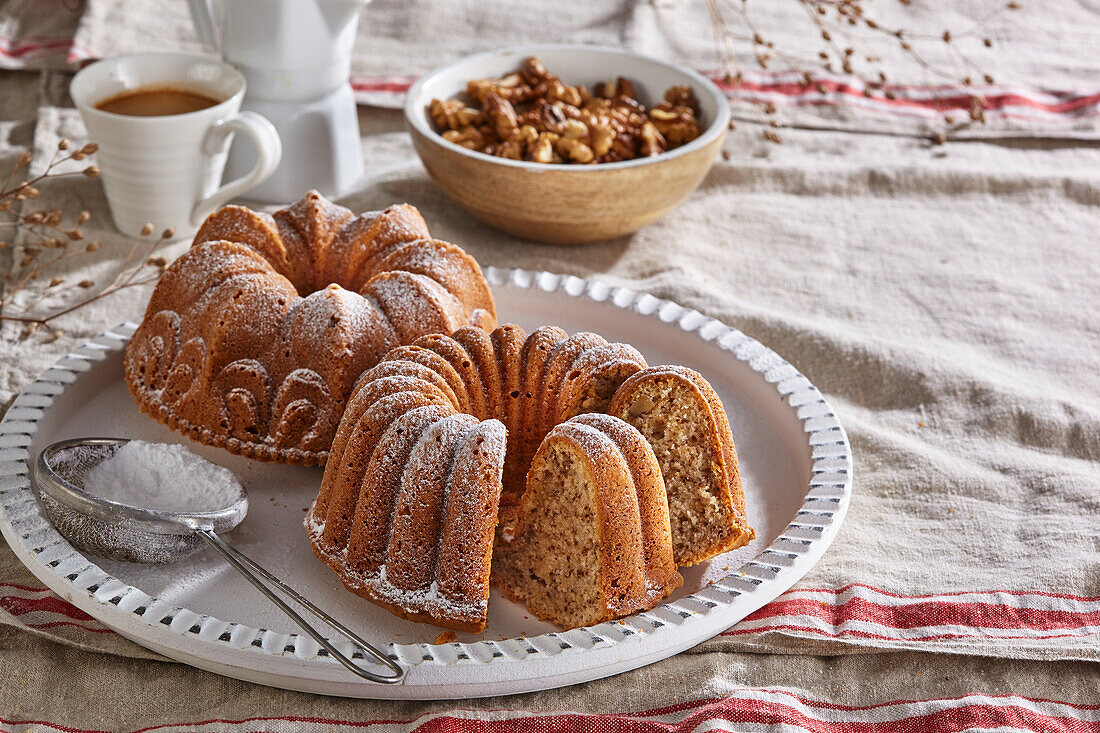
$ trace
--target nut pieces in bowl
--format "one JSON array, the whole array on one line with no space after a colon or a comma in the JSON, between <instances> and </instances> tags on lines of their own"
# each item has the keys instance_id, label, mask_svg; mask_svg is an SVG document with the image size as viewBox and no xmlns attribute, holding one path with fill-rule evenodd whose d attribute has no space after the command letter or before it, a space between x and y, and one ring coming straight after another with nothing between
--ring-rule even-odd
<instances>
[{"instance_id":1,"label":"nut pieces in bowl","mask_svg":"<svg viewBox=\"0 0 1100 733\"><path fill-rule=\"evenodd\" d=\"M710 80L692 70L625 49L574 44L545 44L501 49L465 57L422 76L407 93L405 114L414 147L431 177L459 206L489 225L530 240L575 243L600 241L625 235L662 216L696 188L722 150L730 115L728 98Z\"/></svg>"},{"instance_id":2,"label":"nut pieces in bowl","mask_svg":"<svg viewBox=\"0 0 1100 733\"><path fill-rule=\"evenodd\" d=\"M653 156L688 143L700 136L699 103L689 85L671 86L660 103L648 109L638 99L631 81L622 77L596 85L592 91L582 85L568 86L535 56L524 59L521 68L500 78L470 80L465 94L479 109L460 99L432 99L428 111L433 126L446 140L475 151L508 159L555 164L585 164L617 162Z\"/></svg>"}]
</instances>

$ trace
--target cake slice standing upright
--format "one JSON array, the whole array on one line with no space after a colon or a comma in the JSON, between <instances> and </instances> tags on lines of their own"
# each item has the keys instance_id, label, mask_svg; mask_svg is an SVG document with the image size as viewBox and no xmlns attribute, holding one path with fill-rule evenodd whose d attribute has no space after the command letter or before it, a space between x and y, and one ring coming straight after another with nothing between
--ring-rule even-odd
<instances>
[{"instance_id":1,"label":"cake slice standing upright","mask_svg":"<svg viewBox=\"0 0 1100 733\"><path fill-rule=\"evenodd\" d=\"M737 457L726 412L713 388L698 372L682 366L656 366L642 370L625 381L615 394L607 412L637 428L652 447L660 466L667 492L673 545L676 564L682 566L698 564L724 552L743 546L756 536L747 519Z\"/></svg>"}]
</instances>

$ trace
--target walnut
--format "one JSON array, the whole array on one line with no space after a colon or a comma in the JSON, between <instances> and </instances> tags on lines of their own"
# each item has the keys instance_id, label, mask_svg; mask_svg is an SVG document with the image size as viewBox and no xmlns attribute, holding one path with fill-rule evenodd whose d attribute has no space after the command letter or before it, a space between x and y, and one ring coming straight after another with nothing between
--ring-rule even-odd
<instances>
[{"instance_id":1,"label":"walnut","mask_svg":"<svg viewBox=\"0 0 1100 733\"><path fill-rule=\"evenodd\" d=\"M521 73L529 85L534 86L557 78L548 71L540 60L536 57L528 57L523 63Z\"/></svg>"},{"instance_id":2,"label":"walnut","mask_svg":"<svg viewBox=\"0 0 1100 733\"><path fill-rule=\"evenodd\" d=\"M554 157L559 157L555 151L553 145L559 136L553 133L542 133L532 147L529 159L535 162L546 163L554 162Z\"/></svg>"},{"instance_id":3,"label":"walnut","mask_svg":"<svg viewBox=\"0 0 1100 733\"><path fill-rule=\"evenodd\" d=\"M624 77L618 77L616 80L598 84L595 89L595 93L600 97L608 99L613 99L617 97L636 99L636 93L632 82Z\"/></svg>"},{"instance_id":4,"label":"walnut","mask_svg":"<svg viewBox=\"0 0 1100 733\"><path fill-rule=\"evenodd\" d=\"M665 93L664 100L669 103L674 107L686 107L692 110L693 114L697 116L700 112L697 99L692 90L688 85L670 87Z\"/></svg>"},{"instance_id":5,"label":"walnut","mask_svg":"<svg viewBox=\"0 0 1100 733\"><path fill-rule=\"evenodd\" d=\"M577 139L563 137L558 139L556 146L557 151L565 158L578 163L590 163L595 159L595 155L589 146Z\"/></svg>"},{"instance_id":6,"label":"walnut","mask_svg":"<svg viewBox=\"0 0 1100 733\"><path fill-rule=\"evenodd\" d=\"M653 123L648 121L642 125L640 133L641 144L639 153L643 156L651 156L659 154L667 149L667 144L664 138Z\"/></svg>"},{"instance_id":7,"label":"walnut","mask_svg":"<svg viewBox=\"0 0 1100 733\"><path fill-rule=\"evenodd\" d=\"M612 144L615 138L615 131L608 125L592 125L590 129L590 145L595 155L601 157L607 154L611 149Z\"/></svg>"},{"instance_id":8,"label":"walnut","mask_svg":"<svg viewBox=\"0 0 1100 733\"><path fill-rule=\"evenodd\" d=\"M450 122L450 116L464 105L458 100L454 100L442 101L438 99L433 99L430 104L428 110L430 118L437 129L444 131L454 129L454 127Z\"/></svg>"},{"instance_id":9,"label":"walnut","mask_svg":"<svg viewBox=\"0 0 1100 733\"><path fill-rule=\"evenodd\" d=\"M477 110L467 107L459 100L449 100L445 102L436 99L432 101L429 107L429 115L436 128L442 131L449 130L459 130L473 123L480 114Z\"/></svg>"},{"instance_id":10,"label":"walnut","mask_svg":"<svg viewBox=\"0 0 1100 733\"><path fill-rule=\"evenodd\" d=\"M467 85L467 94L479 103L484 105L486 99L490 94L494 94L503 100L513 103L523 102L540 96L541 92L530 85L524 83L519 75L511 75L502 79L494 80L490 79L469 81Z\"/></svg>"},{"instance_id":11,"label":"walnut","mask_svg":"<svg viewBox=\"0 0 1100 733\"><path fill-rule=\"evenodd\" d=\"M506 158L545 163L604 163L655 155L699 137L698 102L689 86L668 88L661 103L648 110L637 99L634 83L622 77L596 85L594 90L564 83L535 57L530 57L514 72L495 79L470 80L466 92L481 107L480 111L457 100L432 100L427 113L444 138L471 149Z\"/></svg>"},{"instance_id":12,"label":"walnut","mask_svg":"<svg viewBox=\"0 0 1100 733\"><path fill-rule=\"evenodd\" d=\"M529 146L534 144L539 137L539 132L535 127L529 124L522 124L518 130L519 140L525 145Z\"/></svg>"},{"instance_id":13,"label":"walnut","mask_svg":"<svg viewBox=\"0 0 1100 733\"><path fill-rule=\"evenodd\" d=\"M551 104L544 100L540 99L538 105L538 116L543 124L543 129L560 133L564 128L566 118L561 108Z\"/></svg>"},{"instance_id":14,"label":"walnut","mask_svg":"<svg viewBox=\"0 0 1100 733\"><path fill-rule=\"evenodd\" d=\"M480 150L485 146L486 142L485 137L477 127L471 125L461 130L448 130L443 133L443 137L453 143L475 150Z\"/></svg>"},{"instance_id":15,"label":"walnut","mask_svg":"<svg viewBox=\"0 0 1100 733\"><path fill-rule=\"evenodd\" d=\"M517 139L515 140L506 140L496 147L494 154L500 157L517 160L523 159L522 150L522 143Z\"/></svg>"},{"instance_id":16,"label":"walnut","mask_svg":"<svg viewBox=\"0 0 1100 733\"><path fill-rule=\"evenodd\" d=\"M515 111L512 105L494 92L490 92L484 102L485 114L497 137L502 140L507 140L518 133L519 127Z\"/></svg>"},{"instance_id":17,"label":"walnut","mask_svg":"<svg viewBox=\"0 0 1100 733\"><path fill-rule=\"evenodd\" d=\"M668 102L663 102L649 111L649 117L653 124L666 140L669 147L677 147L693 140L702 133L693 110L685 106L674 106Z\"/></svg>"},{"instance_id":18,"label":"walnut","mask_svg":"<svg viewBox=\"0 0 1100 733\"><path fill-rule=\"evenodd\" d=\"M580 93L577 88L568 86L557 80L554 80L547 83L547 98L552 102L557 101L561 101L574 107L579 107L583 101Z\"/></svg>"},{"instance_id":19,"label":"walnut","mask_svg":"<svg viewBox=\"0 0 1100 733\"><path fill-rule=\"evenodd\" d=\"M580 139L588 135L588 126L576 119L570 119L565 122L563 133L564 137Z\"/></svg>"}]
</instances>

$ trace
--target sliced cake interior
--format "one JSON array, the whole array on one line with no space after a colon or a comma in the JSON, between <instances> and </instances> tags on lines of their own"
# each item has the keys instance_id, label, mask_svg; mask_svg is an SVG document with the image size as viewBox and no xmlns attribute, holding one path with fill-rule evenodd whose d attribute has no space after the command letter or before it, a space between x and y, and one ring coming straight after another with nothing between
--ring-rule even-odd
<instances>
[{"instance_id":1,"label":"sliced cake interior","mask_svg":"<svg viewBox=\"0 0 1100 733\"><path fill-rule=\"evenodd\" d=\"M494 552L493 577L513 599L524 603L534 615L567 628L594 624L655 606L683 582L673 563L667 534L651 529L647 511L639 508L639 494L651 498L655 492L637 489L633 477L648 474L648 480L660 481L654 458L652 471L634 470L614 438L595 424L611 417L585 415L555 426L535 455L514 523L501 524ZM645 447L640 435L636 435L636 447ZM662 540L665 552L652 550ZM630 427L616 420L625 431Z\"/></svg>"},{"instance_id":2,"label":"sliced cake interior","mask_svg":"<svg viewBox=\"0 0 1100 733\"><path fill-rule=\"evenodd\" d=\"M702 376L690 369L676 366L659 366L643 370L626 381L616 394L608 412L633 425L650 444L660 465L667 493L675 563L681 566L696 564L748 543L755 535L745 516L744 498L733 440L726 414L716 393Z\"/></svg>"}]
</instances>

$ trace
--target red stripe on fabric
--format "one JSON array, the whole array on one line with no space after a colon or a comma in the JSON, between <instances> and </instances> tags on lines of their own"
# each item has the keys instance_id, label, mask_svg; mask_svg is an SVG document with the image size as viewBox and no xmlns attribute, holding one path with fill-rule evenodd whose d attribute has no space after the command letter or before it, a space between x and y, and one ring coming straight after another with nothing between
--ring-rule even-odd
<instances>
[{"instance_id":1,"label":"red stripe on fabric","mask_svg":"<svg viewBox=\"0 0 1100 733\"><path fill-rule=\"evenodd\" d=\"M746 616L745 621L756 621L781 616L808 616L820 619L833 626L838 626L847 621L864 621L898 629L906 629L950 625L999 629L1068 630L1091 628L1100 628L1100 611L1090 612L1027 608L984 602L923 601L910 604L879 604L862 597L855 597L838 604L802 598L781 598Z\"/></svg>"},{"instance_id":2,"label":"red stripe on fabric","mask_svg":"<svg viewBox=\"0 0 1100 733\"><path fill-rule=\"evenodd\" d=\"M980 96L983 100L983 110L995 110L1007 106L1024 106L1062 114L1100 102L1100 93L1075 97L1067 101L1058 103L1044 103L1018 93L983 94L979 88L972 92L955 88L942 89L955 93L951 96L937 96L927 99L915 99L903 97L887 98L882 95L889 91L899 91L894 87L877 88L873 90L881 93L869 97L877 102L888 106L901 107L905 106L938 109L970 110L972 96ZM715 82L728 97L744 91L779 94L786 96L798 96L810 93L820 93L818 87L827 91L855 97L865 98L863 90L848 84L831 80L816 80L810 84L795 82L752 83L746 81L738 85L729 85L722 81Z\"/></svg>"},{"instance_id":3,"label":"red stripe on fabric","mask_svg":"<svg viewBox=\"0 0 1100 733\"><path fill-rule=\"evenodd\" d=\"M13 588L30 592L47 592L50 590L45 587L37 587L27 586L19 584L7 582L0 582L0 587L6 587Z\"/></svg>"},{"instance_id":4,"label":"red stripe on fabric","mask_svg":"<svg viewBox=\"0 0 1100 733\"><path fill-rule=\"evenodd\" d=\"M963 695L954 697L919 699L910 699L906 698L856 706L828 702L800 697L789 690L778 688L739 688L738 693L759 693L781 695L793 698L801 704L811 707L847 712L872 710L903 705L956 702L978 695L992 700L1021 701L1030 703L1062 705L1083 711L1100 711L1100 704L1080 704L1046 698L1032 697L1009 693L994 694L972 691ZM665 707L630 713L635 716L651 717L664 715L718 702L726 698L706 698Z\"/></svg>"},{"instance_id":5,"label":"red stripe on fabric","mask_svg":"<svg viewBox=\"0 0 1100 733\"><path fill-rule=\"evenodd\" d=\"M68 43L72 41L74 37L32 36L18 39L10 38L0 38L0 46L15 47L34 47L48 45L55 45L63 42Z\"/></svg>"},{"instance_id":6,"label":"red stripe on fabric","mask_svg":"<svg viewBox=\"0 0 1100 733\"><path fill-rule=\"evenodd\" d=\"M1010 92L982 95L980 88L973 91L951 87L930 88L891 86L880 88L882 93L871 97L876 102L894 107L911 107L939 110L969 110L972 96L982 96L984 110L991 111L1010 106L1022 106L1046 111L1056 114L1063 114L1100 103L1100 92L1094 94L1075 96L1063 102L1049 103L1039 101L1020 93ZM827 91L854 97L865 98L862 89L843 82L820 80L807 85L797 82L780 81L765 83L744 82L739 85L729 85L716 78L717 85L728 96L734 96L739 92L771 93L786 96L799 96L811 92L817 93L818 84ZM352 81L353 90L363 92L381 92L404 93L411 87L413 81L371 81L367 78L360 77ZM881 95L888 91L903 91L906 89L945 92L952 92L952 96L940 96L927 99L914 99L903 97L889 99ZM836 104L827 100L811 100L805 102L812 104Z\"/></svg>"},{"instance_id":7,"label":"red stripe on fabric","mask_svg":"<svg viewBox=\"0 0 1100 733\"><path fill-rule=\"evenodd\" d=\"M412 85L412 82L369 82L353 81L352 86L353 90L362 92L367 91L379 91L399 93L407 92Z\"/></svg>"},{"instance_id":8,"label":"red stripe on fabric","mask_svg":"<svg viewBox=\"0 0 1100 733\"><path fill-rule=\"evenodd\" d=\"M678 731L692 731L706 722L720 719L733 723L749 723L797 726L814 733L907 733L936 730L940 733L951 733L977 728L1013 727L1046 733L1100 731L1100 724L1088 722L1076 717L1046 715L1018 706L966 705L884 722L852 721L824 721L809 717L792 704L736 698L727 698L711 706L702 708L676 724L655 725L651 723L613 719L607 722L626 724L607 726L606 730L630 732L646 730ZM507 729L537 731L538 727L527 726Z\"/></svg>"},{"instance_id":9,"label":"red stripe on fabric","mask_svg":"<svg viewBox=\"0 0 1100 733\"><path fill-rule=\"evenodd\" d=\"M910 107L892 110L882 110L862 103L863 98L852 98L847 100L813 99L799 99L791 100L788 104L798 107L847 107L877 113L883 113L914 116L927 118L927 114L917 115L918 111L938 114L944 110L938 111L915 107ZM993 112L1000 118L1018 120L1030 123L1041 124L1055 124L1065 122L1055 117L1035 117L1034 115L1020 114L1002 110ZM1077 120L1100 116L1100 108L1086 113L1076 114L1068 119Z\"/></svg>"},{"instance_id":10,"label":"red stripe on fabric","mask_svg":"<svg viewBox=\"0 0 1100 733\"><path fill-rule=\"evenodd\" d=\"M711 721L793 726L815 733L907 733L930 730L949 733L977 728L1010 728L1048 733L1089 733L1100 730L1100 724L1075 717L1041 713L1016 704L1005 705L969 704L942 709L889 721L864 721L860 720L826 721L811 717L796 707L799 703L811 707L831 707L806 702L788 693L796 702L791 703L730 696L698 706L682 720L672 723L640 719L645 714L591 714L573 713L521 716L490 720L476 717L480 711L471 711L474 717L461 717L446 713L425 721L412 729L421 733L489 733L508 731L542 733L547 730L582 731L597 729L605 733L642 733L648 731L675 733L692 731ZM345 721L312 717L287 716L235 720L215 719L197 722L166 724L140 729L138 733L173 727L195 727L219 723L234 725L268 721L342 725L356 727L415 723L415 719L405 722L391 720ZM0 721L11 725L51 725L67 733L100 733L38 721ZM867 708L851 708L855 712Z\"/></svg>"},{"instance_id":11,"label":"red stripe on fabric","mask_svg":"<svg viewBox=\"0 0 1100 733\"><path fill-rule=\"evenodd\" d=\"M786 630L810 632L833 638L842 638L849 636L882 640L910 642L976 638L1010 640L1038 640L1090 636L1095 632L1080 634L1070 633L1041 635L1037 634L1019 635L1007 635L989 634L977 632L972 634L949 633L910 637L898 635L889 636L856 630L845 630L838 632L792 624L778 624L750 629L741 629L733 628L723 632L718 636L734 636Z\"/></svg>"},{"instance_id":12,"label":"red stripe on fabric","mask_svg":"<svg viewBox=\"0 0 1100 733\"><path fill-rule=\"evenodd\" d=\"M54 39L23 39L19 40L5 39L0 39L0 55L12 58L20 58L26 55L41 51L67 50L71 46L72 38L56 38Z\"/></svg>"},{"instance_id":13,"label":"red stripe on fabric","mask_svg":"<svg viewBox=\"0 0 1100 733\"><path fill-rule=\"evenodd\" d=\"M1036 596L1086 602L1100 602L1100 597L1075 596L1070 594L1041 591L993 589L956 591L930 594L906 595L883 589L868 584L856 582L847 584L838 588L799 588L790 592L814 592L840 594L854 588L864 588L880 594L899 599L924 599L970 595L999 594L1017 597L1030 596Z\"/></svg>"},{"instance_id":14,"label":"red stripe on fabric","mask_svg":"<svg viewBox=\"0 0 1100 733\"><path fill-rule=\"evenodd\" d=\"M879 93L869 98L888 107L908 107L940 111L955 110L969 111L972 97L981 95L985 111L996 111L1011 106L1026 107L1056 114L1065 114L1100 103L1100 93L1073 96L1065 101L1053 103L1042 102L1017 91L983 95L981 89L968 90L955 87L930 88L892 86L876 88ZM861 99L866 98L862 89L846 83L829 80L816 80L809 85L798 82L780 81L763 83L743 82L738 85L730 85L719 79L714 80L727 96L735 96L740 92L767 93L792 97L804 95L809 92L818 93L818 85L826 91ZM361 92L374 92L405 93L410 87L413 81L372 81L368 78L360 77L352 80L353 90ZM950 93L950 96L937 96L927 99L913 99L902 96L889 99L882 95L887 91L902 92L906 89ZM810 105L831 106L838 103L827 99L807 99L800 102ZM1054 95L1069 96L1069 93L1050 93Z\"/></svg>"},{"instance_id":15,"label":"red stripe on fabric","mask_svg":"<svg viewBox=\"0 0 1100 733\"><path fill-rule=\"evenodd\" d=\"M30 599L13 596L0 596L0 607L12 614L17 616L33 612L41 612L56 613L73 619L82 621L93 620L93 617L87 614L71 604L55 596L51 596L35 599Z\"/></svg>"},{"instance_id":16,"label":"red stripe on fabric","mask_svg":"<svg viewBox=\"0 0 1100 733\"><path fill-rule=\"evenodd\" d=\"M104 627L102 628L88 627L74 621L55 621L43 623L29 623L25 624L28 628L42 629L51 628L59 626L74 626L83 630L94 633L114 633L112 629Z\"/></svg>"}]
</instances>

